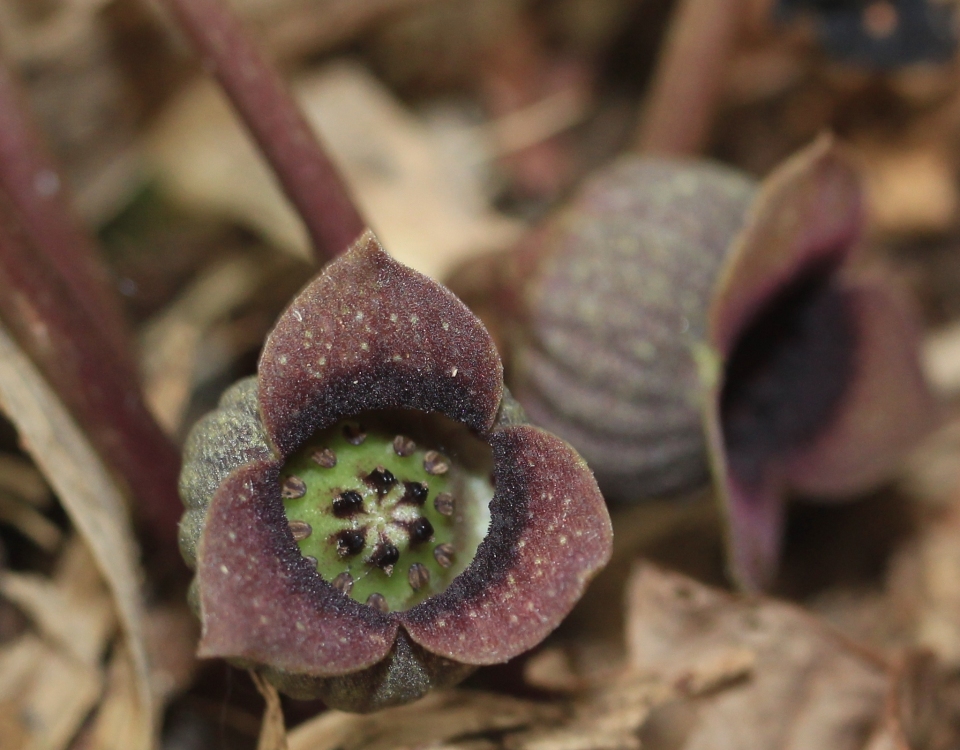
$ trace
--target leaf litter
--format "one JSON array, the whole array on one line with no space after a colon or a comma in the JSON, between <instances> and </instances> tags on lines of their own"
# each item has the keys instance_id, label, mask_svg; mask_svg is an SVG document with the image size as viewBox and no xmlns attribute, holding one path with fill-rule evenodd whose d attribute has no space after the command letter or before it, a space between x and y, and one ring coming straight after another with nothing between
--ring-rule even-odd
<instances>
[{"instance_id":1,"label":"leaf litter","mask_svg":"<svg viewBox=\"0 0 960 750\"><path fill-rule=\"evenodd\" d=\"M777 590L794 601L743 597L695 580L723 585L717 515L701 497L618 513L615 561L555 640L505 677L483 673L465 688L435 694L412 706L357 717L283 699L261 686L268 707L259 737L249 727L231 736L241 747L306 748L647 748L673 750L783 747L946 750L960 737L960 426L956 409L960 355L955 330L960 269L923 243L936 236L946 258L957 249L956 71L900 76L877 84L810 61L809 51L749 26L732 58L722 106L729 117L713 126L719 155L759 174L825 125L841 123L863 160L877 253L899 259L931 326L927 354L933 379L949 402L944 428L918 450L892 492L908 508L909 529L885 544L869 575ZM163 705L189 706L206 726L220 727L261 711L254 689L231 695L192 659L196 628L183 606L157 601L147 592L121 492L40 376L7 335L0 330L0 410L14 426L25 455L8 443L0 453L0 525L18 535L0 557L0 748L157 747L155 718ZM261 0L236 4L296 74L305 105L317 118L366 212L414 264L438 276L472 252L507 246L539 207L505 213L497 147L488 136L520 120L483 117L462 87L447 99L415 91L417 51L445 49L430 18L473 18L467 1L458 6L403 0L354 4L324 37L317 19L340 3ZM65 79L53 76L37 98L47 122L70 121L100 145L86 155L67 129L55 129L53 140L74 171L84 214L107 219L144 187L135 164L159 164L165 199L175 196L203 219L257 234L244 240L271 253L304 252L304 234L265 174L248 165L255 156L206 85L166 82L135 137L128 114L110 124L55 105ZM252 329L266 330L286 300L269 298L257 278L273 261L220 246L216 262L199 262L139 330L146 392L169 433L179 435L233 376L249 372L257 346ZM82 47L105 48L100 13L113 4L113 27L149 29L151 22L121 3L55 0L60 36L37 13L26 26L11 0L1 1L3 40L19 59L43 67ZM640 3L561 2L538 18L569 51L610 49L614 32ZM575 126L604 161L625 125L604 101L602 115L547 92L526 127L546 139ZM122 102L128 90L105 54L73 55L78 92L101 86L98 102ZM787 572L815 578L833 551L798 544ZM871 556L869 505L848 537L848 561ZM422 55L438 79L463 81L470 75L434 53ZM456 112L447 148L424 102ZM353 61L337 59L342 39L355 40ZM136 303L140 278L135 272L122 285ZM885 120L875 101L892 101L897 114ZM391 32L422 44L388 45ZM674 572L636 559L649 557L685 572ZM470 59L466 36L453 59ZM583 23L593 12L614 21ZM497 3L512 15L522 2ZM320 66L309 55L330 50Z\"/></svg>"},{"instance_id":2,"label":"leaf litter","mask_svg":"<svg viewBox=\"0 0 960 750\"><path fill-rule=\"evenodd\" d=\"M108 616L118 618L125 638L136 679L131 687L138 707L137 740L132 748L149 748L153 740L157 710L149 669L149 660L143 633L143 596L139 565L125 505L121 494L82 433L36 369L5 331L0 327L0 409L17 426L23 446L41 468L83 539L111 598ZM4 578L4 595L12 589L22 602L31 600L40 631L56 632L71 645L67 653L46 644L57 656L57 661L39 659L40 670L33 691L47 679L62 687L49 695L51 703L42 710L22 713L40 739L36 747L65 747L98 698L102 676L97 666L89 663L95 653L106 647L105 628L96 625L102 615L95 606L88 615L92 641L78 650L73 632L64 636L63 627L75 627L80 623L71 623L68 595L61 595L62 606L58 611L54 597L38 598L36 587L49 585L28 579ZM48 664L55 664L63 673L59 678L47 675ZM66 575L84 574L83 564L72 566L79 569ZM88 705L75 705L83 697L89 698ZM34 692L21 686L29 700ZM84 600L80 606L87 610L92 602ZM77 658L78 654L87 657L87 664ZM47 690L38 691L46 700Z\"/></svg>"}]
</instances>

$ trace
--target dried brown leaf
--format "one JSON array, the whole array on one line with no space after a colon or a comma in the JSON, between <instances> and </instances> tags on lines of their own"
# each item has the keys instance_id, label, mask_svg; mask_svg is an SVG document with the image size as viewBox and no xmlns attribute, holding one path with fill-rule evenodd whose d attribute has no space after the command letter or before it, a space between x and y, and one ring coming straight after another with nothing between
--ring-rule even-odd
<instances>
[{"instance_id":1,"label":"dried brown leaf","mask_svg":"<svg viewBox=\"0 0 960 750\"><path fill-rule=\"evenodd\" d=\"M563 722L545 723L535 729L507 739L506 746L512 750L639 750L641 746L637 734L654 709L677 697L677 689L653 675L639 673L629 669L615 677L605 680L602 686L586 693L574 706L571 717Z\"/></svg>"},{"instance_id":2,"label":"dried brown leaf","mask_svg":"<svg viewBox=\"0 0 960 750\"><path fill-rule=\"evenodd\" d=\"M260 676L252 669L249 673L257 689L265 701L265 708L257 746L257 750L288 750L287 736L279 693L275 687Z\"/></svg>"},{"instance_id":3,"label":"dried brown leaf","mask_svg":"<svg viewBox=\"0 0 960 750\"><path fill-rule=\"evenodd\" d=\"M743 598L709 588L677 574L664 572L647 563L637 567L628 590L628 647L632 668L660 677L681 690L711 691L694 701L681 701L654 715L642 735L650 741L644 748L676 747L688 750L779 749L844 750L864 747L865 739L883 723L885 701L894 679L891 668L879 656L859 647L795 606L769 600Z\"/></svg>"},{"instance_id":4,"label":"dried brown leaf","mask_svg":"<svg viewBox=\"0 0 960 750\"><path fill-rule=\"evenodd\" d=\"M308 119L320 135L370 223L391 254L405 264L437 279L473 250L507 246L519 237L520 225L490 210L478 184L463 184L452 177L449 162L461 155L442 152L423 124L408 111L368 72L355 64L337 63L300 80L294 88ZM197 84L174 101L154 129L150 138L151 156L163 184L177 200L196 209L227 216L257 229L279 247L306 258L309 254L305 230L283 198L274 181L219 94L208 84Z\"/></svg>"},{"instance_id":5,"label":"dried brown leaf","mask_svg":"<svg viewBox=\"0 0 960 750\"><path fill-rule=\"evenodd\" d=\"M865 181L868 215L877 231L893 234L928 234L948 231L953 224L960 201L950 152L953 148L945 143L931 142L900 144L885 142L861 142L858 146Z\"/></svg>"},{"instance_id":6,"label":"dried brown leaf","mask_svg":"<svg viewBox=\"0 0 960 750\"><path fill-rule=\"evenodd\" d=\"M140 576L133 536L122 497L93 448L31 361L16 344L5 328L0 327L0 407L17 429L22 443L54 489L76 528L88 546L110 592L136 666L139 699L143 716L140 739L133 748L149 748L154 734L154 700L143 633L143 603L139 586Z\"/></svg>"},{"instance_id":7,"label":"dried brown leaf","mask_svg":"<svg viewBox=\"0 0 960 750\"><path fill-rule=\"evenodd\" d=\"M56 582L34 574L20 574L2 570L0 574L0 594L15 604L30 617L39 632L49 643L87 666L98 668L100 660L115 626L115 616L111 601L105 590L93 594L62 589Z\"/></svg>"},{"instance_id":8,"label":"dried brown leaf","mask_svg":"<svg viewBox=\"0 0 960 750\"><path fill-rule=\"evenodd\" d=\"M11 722L9 730L14 736L22 736L18 745L6 745L7 738L1 735L2 747L14 750L61 750L67 746L101 695L102 679L99 670L76 660L45 643L35 636L28 633L11 646L0 651L0 705L15 716L19 724Z\"/></svg>"},{"instance_id":9,"label":"dried brown leaf","mask_svg":"<svg viewBox=\"0 0 960 750\"><path fill-rule=\"evenodd\" d=\"M17 456L6 454L0 454L0 492L9 492L39 508L43 508L49 505L51 497L49 486L40 473L33 464L26 460Z\"/></svg>"},{"instance_id":10,"label":"dried brown leaf","mask_svg":"<svg viewBox=\"0 0 960 750\"><path fill-rule=\"evenodd\" d=\"M955 505L928 521L916 540L895 558L889 577L890 595L899 613L912 633L912 640L917 646L929 649L946 665L953 668L960 667L960 507Z\"/></svg>"},{"instance_id":11,"label":"dried brown leaf","mask_svg":"<svg viewBox=\"0 0 960 750\"><path fill-rule=\"evenodd\" d=\"M30 504L19 497L0 490L0 523L10 524L42 549L48 552L54 552L62 540L62 533L58 527Z\"/></svg>"},{"instance_id":12,"label":"dried brown leaf","mask_svg":"<svg viewBox=\"0 0 960 750\"><path fill-rule=\"evenodd\" d=\"M230 311L251 297L257 285L261 269L251 258L237 257L226 260L203 272L180 294L179 298L145 326L140 336L141 363L147 404L167 434L177 434L192 391L198 351L208 330Z\"/></svg>"},{"instance_id":13,"label":"dried brown leaf","mask_svg":"<svg viewBox=\"0 0 960 750\"><path fill-rule=\"evenodd\" d=\"M373 715L361 716L334 711L329 712L296 728L289 736L289 750L399 750L438 746L459 747L462 740L490 740L497 747L496 739L505 732L516 731L538 724L558 721L563 713L562 706L539 704L503 696L455 690L432 694L412 705L382 711Z\"/></svg>"},{"instance_id":14,"label":"dried brown leaf","mask_svg":"<svg viewBox=\"0 0 960 750\"><path fill-rule=\"evenodd\" d=\"M130 653L126 648L120 647L113 655L108 669L106 689L98 708L96 715L87 732L87 744L81 745L88 750L126 750L137 746L141 742L143 717L138 691L136 671Z\"/></svg>"}]
</instances>

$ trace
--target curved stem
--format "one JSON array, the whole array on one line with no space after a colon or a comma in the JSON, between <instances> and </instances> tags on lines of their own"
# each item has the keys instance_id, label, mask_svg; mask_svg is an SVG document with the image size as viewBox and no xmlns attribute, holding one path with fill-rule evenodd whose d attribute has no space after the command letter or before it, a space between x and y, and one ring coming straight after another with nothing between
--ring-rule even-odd
<instances>
[{"instance_id":1,"label":"curved stem","mask_svg":"<svg viewBox=\"0 0 960 750\"><path fill-rule=\"evenodd\" d=\"M121 361L99 320L80 303L74 291L43 256L34 251L27 235L7 205L0 200L0 315L26 352L32 357L91 439L105 462L126 482L135 500L139 523L163 560L172 556L176 548L177 526L182 509L177 493L179 454L147 410L137 380Z\"/></svg>"},{"instance_id":2,"label":"curved stem","mask_svg":"<svg viewBox=\"0 0 960 750\"><path fill-rule=\"evenodd\" d=\"M100 259L98 245L72 213L67 189L51 155L40 137L20 87L9 64L0 57L0 189L11 203L20 225L35 249L41 254L69 288L77 304L84 309L109 341L115 355L131 373L135 372L131 352L129 335L118 300L112 290Z\"/></svg>"},{"instance_id":3,"label":"curved stem","mask_svg":"<svg viewBox=\"0 0 960 750\"><path fill-rule=\"evenodd\" d=\"M218 0L163 0L193 43L205 67L213 73L231 100L273 168L286 193L305 223L313 242L315 254L321 262L331 259L348 248L367 226L342 179L293 99L280 75L265 59L234 15Z\"/></svg>"}]
</instances>

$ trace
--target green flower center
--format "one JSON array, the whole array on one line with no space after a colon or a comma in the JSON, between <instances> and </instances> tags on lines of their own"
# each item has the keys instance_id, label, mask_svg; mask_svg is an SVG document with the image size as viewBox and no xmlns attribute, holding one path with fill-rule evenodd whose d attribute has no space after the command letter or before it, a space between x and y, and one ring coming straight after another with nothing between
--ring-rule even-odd
<instances>
[{"instance_id":1,"label":"green flower center","mask_svg":"<svg viewBox=\"0 0 960 750\"><path fill-rule=\"evenodd\" d=\"M404 610L445 589L472 560L489 524L489 501L494 493L489 478L489 460L454 460L459 450L436 447L425 441L417 424L408 434L391 428L376 415L343 422L316 435L286 462L279 479L290 530L303 555L315 562L319 574L344 594L386 612ZM450 444L458 448L464 437Z\"/></svg>"}]
</instances>

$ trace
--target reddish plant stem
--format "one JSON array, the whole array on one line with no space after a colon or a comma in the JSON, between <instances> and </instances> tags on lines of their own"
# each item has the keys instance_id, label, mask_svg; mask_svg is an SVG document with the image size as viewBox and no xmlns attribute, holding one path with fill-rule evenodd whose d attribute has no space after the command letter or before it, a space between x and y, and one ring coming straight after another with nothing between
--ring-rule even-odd
<instances>
[{"instance_id":1,"label":"reddish plant stem","mask_svg":"<svg viewBox=\"0 0 960 750\"><path fill-rule=\"evenodd\" d=\"M97 325L114 350L114 359L119 359L132 374L135 370L129 344L129 335L117 297L111 289L94 240L72 213L66 185L40 136L21 89L9 64L0 57L0 188L12 205L20 225L29 238L31 246L42 255L71 291L75 301Z\"/></svg>"},{"instance_id":2,"label":"reddish plant stem","mask_svg":"<svg viewBox=\"0 0 960 750\"><path fill-rule=\"evenodd\" d=\"M78 300L72 288L32 246L26 232L19 226L10 207L0 201L0 316L27 353L34 360L90 438L102 458L127 485L137 502L136 511L148 541L165 560L176 550L177 526L182 509L177 493L179 458L177 450L162 432L145 405L138 383L121 361L101 324Z\"/></svg>"},{"instance_id":3,"label":"reddish plant stem","mask_svg":"<svg viewBox=\"0 0 960 750\"><path fill-rule=\"evenodd\" d=\"M675 11L651 87L638 138L638 148L645 152L678 155L697 154L706 147L727 71L727 63L743 18L743 0L681 0Z\"/></svg>"},{"instance_id":4,"label":"reddish plant stem","mask_svg":"<svg viewBox=\"0 0 960 750\"><path fill-rule=\"evenodd\" d=\"M272 166L287 195L306 224L319 262L329 260L348 248L367 226L342 179L293 99L280 75L266 60L236 18L220 0L163 0L193 43L205 67L214 73Z\"/></svg>"}]
</instances>

